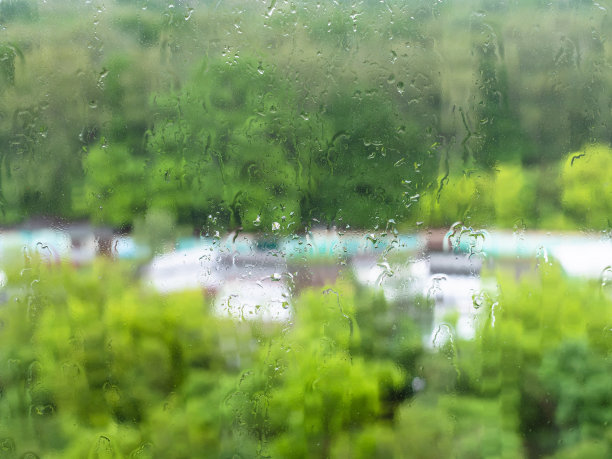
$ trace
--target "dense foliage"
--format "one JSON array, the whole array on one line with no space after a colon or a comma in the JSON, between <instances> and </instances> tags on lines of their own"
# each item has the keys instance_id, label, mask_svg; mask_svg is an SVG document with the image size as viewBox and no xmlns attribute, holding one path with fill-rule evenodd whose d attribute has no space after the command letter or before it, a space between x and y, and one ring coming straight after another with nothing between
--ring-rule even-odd
<instances>
[{"instance_id":1,"label":"dense foliage","mask_svg":"<svg viewBox=\"0 0 612 459\"><path fill-rule=\"evenodd\" d=\"M410 229L419 221L444 226L460 217L480 222L479 211L498 209L486 223L509 227L519 217L532 227L560 228L584 224L584 213L590 213L588 224L605 228L604 206L577 198L570 176L562 171L566 158L587 152L582 146L598 143L603 153L610 141L610 46L604 36L611 23L605 8L589 2L519 3L488 1L454 2L374 2L321 4L280 2L275 3L118 1L100 7L88 2L45 2L14 0L1 2L0 16L0 223L17 223L39 215L83 218L127 229L148 212L168 211L176 221L200 230L212 213L226 229L269 230L276 221L287 234L317 221L364 228L392 219ZM481 181L496 183L496 190L480 187ZM516 174L520 190L511 185Z\"/></svg>"},{"instance_id":2,"label":"dense foliage","mask_svg":"<svg viewBox=\"0 0 612 459\"><path fill-rule=\"evenodd\" d=\"M400 232L454 226L459 233L485 238L484 227L512 228L519 238L529 228L612 231L612 81L611 18L603 4L587 1L362 1L116 0L97 2L74 0L0 0L0 229L48 216L53 223L83 220L129 232L153 254L164 251L180 235L195 231L217 244L228 231L264 233L249 249L271 248L264 256L282 260L278 236L290 236L316 225L369 231L363 238L375 247L390 234L398 246ZM294 281L288 322L245 321L223 316L215 309L212 290L159 295L135 264L103 258L76 267L39 259L27 246L13 258L0 242L0 458L244 457L607 457L612 455L612 397L609 391L612 315L608 265L599 284L568 279L547 255L515 271L485 274L498 288L474 293L475 338L461 338L456 310L432 330L436 276L424 300L411 284L395 303L346 275L329 285L310 288ZM373 263L383 270L376 283L394 275L390 260L408 271L420 255L388 244ZM314 261L294 256L289 267L307 272L312 264L333 263L320 252ZM208 253L197 261L237 266L239 251L214 261ZM275 272L267 278L278 283L293 275ZM334 253L334 261L346 267L347 255ZM317 253L309 242L298 253ZM241 260L246 270L259 268Z\"/></svg>"},{"instance_id":3,"label":"dense foliage","mask_svg":"<svg viewBox=\"0 0 612 459\"><path fill-rule=\"evenodd\" d=\"M411 317L429 311L430 303L413 300L399 304L388 304L380 294L357 289L346 279L329 288L304 290L295 304L292 324L236 321L213 314L208 301L198 291L159 297L144 284L133 283L130 267L103 260L86 269L42 265L30 257L7 274L7 296L0 312L3 329L0 335L0 427L3 452L10 457L97 457L289 457L465 457L557 454L561 457L603 457L610 454L610 400L609 393L612 305L606 288L565 280L554 265L542 264L521 283L501 279L500 294L491 293L475 312L479 324L476 340L463 341L455 333L451 316L431 348L422 346L428 325L417 326Z\"/></svg>"}]
</instances>

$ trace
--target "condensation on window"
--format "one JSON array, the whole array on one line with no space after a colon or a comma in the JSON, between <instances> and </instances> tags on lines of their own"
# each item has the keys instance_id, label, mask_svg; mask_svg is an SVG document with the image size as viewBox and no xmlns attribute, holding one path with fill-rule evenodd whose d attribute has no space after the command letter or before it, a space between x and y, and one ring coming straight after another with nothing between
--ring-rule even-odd
<instances>
[{"instance_id":1,"label":"condensation on window","mask_svg":"<svg viewBox=\"0 0 612 459\"><path fill-rule=\"evenodd\" d=\"M612 21L605 1L405 0L318 1L166 0L0 0L0 455L17 458L224 457L607 457L612 455L610 378L612 343L612 49L607 41Z\"/></svg>"}]
</instances>

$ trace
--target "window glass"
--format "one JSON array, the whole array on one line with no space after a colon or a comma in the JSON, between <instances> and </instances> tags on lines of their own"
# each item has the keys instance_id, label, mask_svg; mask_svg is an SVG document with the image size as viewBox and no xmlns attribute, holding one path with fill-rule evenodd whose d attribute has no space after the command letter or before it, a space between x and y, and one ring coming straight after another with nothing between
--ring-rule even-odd
<instances>
[{"instance_id":1,"label":"window glass","mask_svg":"<svg viewBox=\"0 0 612 459\"><path fill-rule=\"evenodd\" d=\"M612 337L612 50L607 37L612 25L606 1L417 0L306 1L179 0L0 0L0 455L17 458L56 457L607 457L612 455L612 399L610 392Z\"/></svg>"}]
</instances>

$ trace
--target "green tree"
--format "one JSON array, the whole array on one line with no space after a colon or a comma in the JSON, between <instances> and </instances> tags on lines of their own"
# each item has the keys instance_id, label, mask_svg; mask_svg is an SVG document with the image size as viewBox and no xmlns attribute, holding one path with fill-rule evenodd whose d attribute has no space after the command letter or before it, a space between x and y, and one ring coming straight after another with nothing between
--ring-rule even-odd
<instances>
[{"instance_id":1,"label":"green tree","mask_svg":"<svg viewBox=\"0 0 612 459\"><path fill-rule=\"evenodd\" d=\"M602 229L610 227L610 220L612 213L612 181L609 176L608 172L612 166L612 149L604 145L587 145L584 149L568 154L563 164L561 179L562 187L562 205L568 216L573 219L577 226L582 227Z\"/></svg>"}]
</instances>

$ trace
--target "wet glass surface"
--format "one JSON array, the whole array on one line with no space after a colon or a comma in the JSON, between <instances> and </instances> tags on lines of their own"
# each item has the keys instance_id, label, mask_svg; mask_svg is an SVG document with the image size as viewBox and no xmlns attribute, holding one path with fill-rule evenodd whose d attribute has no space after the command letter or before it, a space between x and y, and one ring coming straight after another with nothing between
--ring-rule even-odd
<instances>
[{"instance_id":1,"label":"wet glass surface","mask_svg":"<svg viewBox=\"0 0 612 459\"><path fill-rule=\"evenodd\" d=\"M0 456L17 458L56 457L609 457L612 451L609 355L612 349L612 90L609 6L604 2L578 1L304 1L0 0Z\"/></svg>"}]
</instances>

